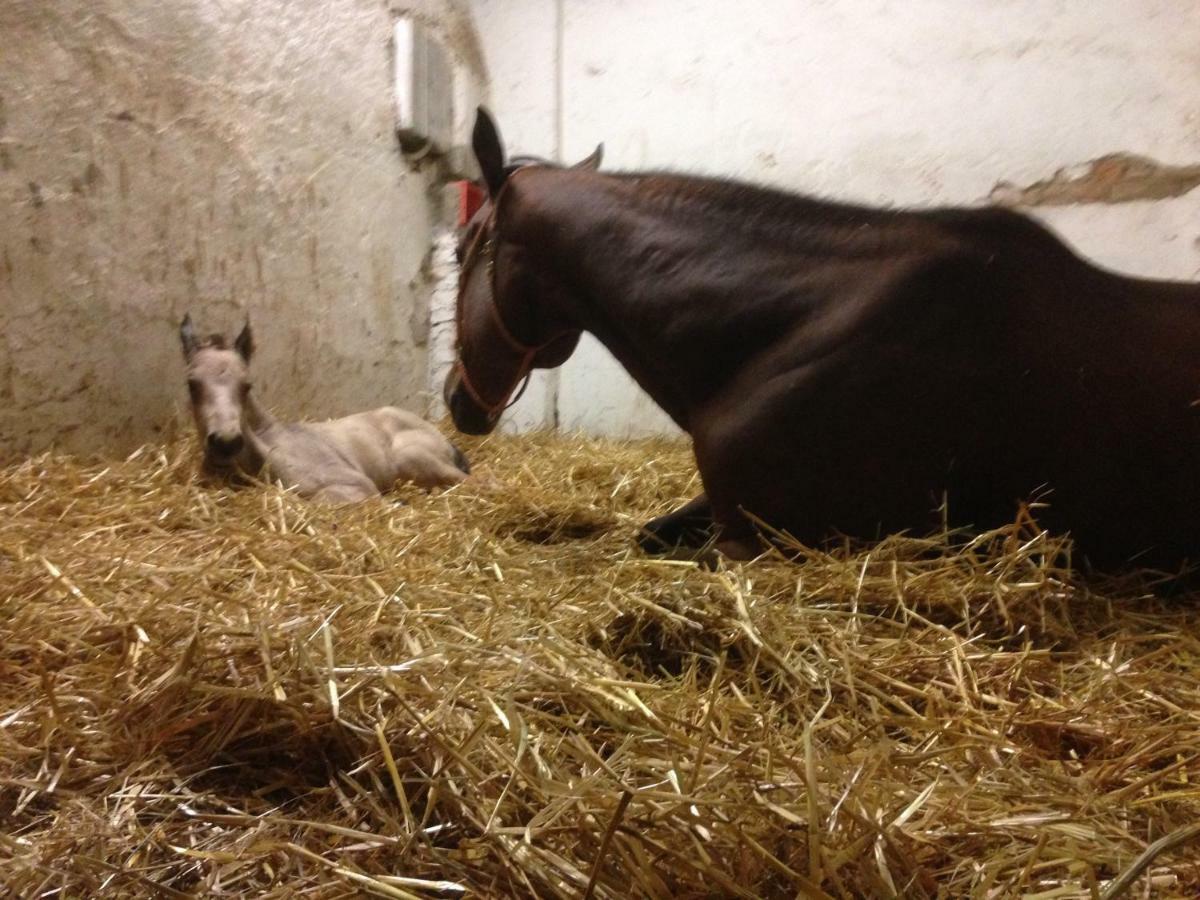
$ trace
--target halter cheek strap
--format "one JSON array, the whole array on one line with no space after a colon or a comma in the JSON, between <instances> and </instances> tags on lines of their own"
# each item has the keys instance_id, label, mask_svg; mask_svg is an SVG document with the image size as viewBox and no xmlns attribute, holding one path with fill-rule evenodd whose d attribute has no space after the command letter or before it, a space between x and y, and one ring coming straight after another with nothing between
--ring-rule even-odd
<instances>
[{"instance_id":1,"label":"halter cheek strap","mask_svg":"<svg viewBox=\"0 0 1200 900\"><path fill-rule=\"evenodd\" d=\"M511 400L502 400L498 403L492 403L483 398L472 382L460 356L455 363L455 369L459 377L459 381L473 401L484 410L489 421L495 421L505 411L517 403L525 392L531 377L531 370L526 370L521 382L521 386Z\"/></svg>"},{"instance_id":2,"label":"halter cheek strap","mask_svg":"<svg viewBox=\"0 0 1200 900\"><path fill-rule=\"evenodd\" d=\"M459 302L457 319L458 351L455 366L460 382L474 402L484 410L488 420L494 422L506 410L519 401L528 386L531 375L533 359L550 341L537 345L526 344L513 335L501 316L496 298L495 283L495 238L489 233L480 249L486 260L489 295L488 304L490 316L494 325L509 348L520 354L521 358L511 384L498 403L486 400L471 379L462 357L462 341L463 327L462 304ZM484 229L480 233L480 238L494 229L495 209ZM521 387L512 398L508 399L519 382ZM465 277L465 266L460 279ZM460 298L462 284L460 280Z\"/></svg>"}]
</instances>

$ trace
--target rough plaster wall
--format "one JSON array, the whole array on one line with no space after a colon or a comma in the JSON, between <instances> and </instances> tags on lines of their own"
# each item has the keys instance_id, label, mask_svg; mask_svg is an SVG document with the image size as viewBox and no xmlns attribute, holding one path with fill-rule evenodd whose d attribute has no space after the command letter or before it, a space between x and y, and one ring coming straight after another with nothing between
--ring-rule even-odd
<instances>
[{"instance_id":1,"label":"rough plaster wall","mask_svg":"<svg viewBox=\"0 0 1200 900\"><path fill-rule=\"evenodd\" d=\"M425 386L426 272L431 239L430 171L416 171L401 158L394 139L390 52L390 9L371 0L332 0L324 3L119 0L5 0L0 9L0 445L7 456L57 445L69 450L120 452L157 435L186 403L175 326L188 309L202 329L232 328L249 312L257 329L256 391L282 415L326 416L387 402L421 408ZM445 4L424 3L419 11L436 20ZM470 35L457 41L470 51Z\"/></svg>"},{"instance_id":2,"label":"rough plaster wall","mask_svg":"<svg viewBox=\"0 0 1200 900\"><path fill-rule=\"evenodd\" d=\"M1200 278L1200 189L1187 187L1200 154L1200 4L1160 0L1001 0L967 3L957 0L851 0L728 2L724 0L563 0L563 157L585 156L599 139L606 142L606 169L666 168L746 178L836 199L898 205L979 204L1005 182L1009 192L1098 170L1103 180L1115 172L1108 161L1144 157L1165 168L1149 177L1137 166L1122 168L1121 185L1089 204L1086 190L1065 205L1030 208L1080 250L1108 267L1141 274L1188 279ZM558 409L561 425L618 435L659 429L663 420L601 347L584 344L563 370ZM489 63L497 72L528 58L524 34L543 30L556 16L554 0L476 0L474 6ZM552 147L552 123L535 126L547 95L524 80L493 78L490 99L507 134L511 118L523 123L521 149L538 152ZM1168 181L1173 186L1158 200L1138 199L1152 196ZM1122 195L1139 178L1143 186Z\"/></svg>"}]
</instances>

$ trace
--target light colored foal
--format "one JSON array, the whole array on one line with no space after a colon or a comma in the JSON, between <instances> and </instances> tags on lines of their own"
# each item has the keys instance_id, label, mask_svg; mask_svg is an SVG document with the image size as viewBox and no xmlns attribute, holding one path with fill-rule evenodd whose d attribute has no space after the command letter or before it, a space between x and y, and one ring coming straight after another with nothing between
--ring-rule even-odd
<instances>
[{"instance_id":1,"label":"light colored foal","mask_svg":"<svg viewBox=\"0 0 1200 900\"><path fill-rule=\"evenodd\" d=\"M249 364L255 346L248 322L231 346L221 334L197 339L189 316L185 316L179 332L186 363L192 411L203 447L202 472L211 477L236 479L240 475L271 478L307 498L332 503L357 502L389 490L399 481L409 481L426 488L458 484L470 473L467 459L435 427L417 415L395 407L384 407L323 422L282 424L257 404L250 391Z\"/></svg>"}]
</instances>

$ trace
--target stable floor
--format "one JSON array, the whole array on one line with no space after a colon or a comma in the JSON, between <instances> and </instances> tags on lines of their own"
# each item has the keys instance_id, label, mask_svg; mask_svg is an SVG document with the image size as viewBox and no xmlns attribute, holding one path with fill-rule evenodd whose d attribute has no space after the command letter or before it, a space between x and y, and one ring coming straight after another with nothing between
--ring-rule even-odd
<instances>
[{"instance_id":1,"label":"stable floor","mask_svg":"<svg viewBox=\"0 0 1200 900\"><path fill-rule=\"evenodd\" d=\"M1086 584L1063 567L1063 545L1015 527L974 542L893 539L880 546L706 569L688 561L647 559L633 544L638 525L697 492L687 447L668 443L607 443L555 437L499 437L466 446L479 477L433 496L410 490L350 509L317 508L267 486L235 492L198 486L189 442L147 449L120 463L44 456L0 472L0 857L0 892L15 896L358 896L833 897L1190 896L1200 894L1200 652L1195 601L1152 599L1136 581Z\"/></svg>"}]
</instances>

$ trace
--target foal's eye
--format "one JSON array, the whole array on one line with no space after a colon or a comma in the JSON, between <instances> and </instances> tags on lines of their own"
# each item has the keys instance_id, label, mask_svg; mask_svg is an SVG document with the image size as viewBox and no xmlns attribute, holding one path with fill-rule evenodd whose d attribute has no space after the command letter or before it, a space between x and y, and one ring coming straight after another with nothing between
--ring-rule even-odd
<instances>
[{"instance_id":1,"label":"foal's eye","mask_svg":"<svg viewBox=\"0 0 1200 900\"><path fill-rule=\"evenodd\" d=\"M241 384L241 393L243 397L249 394L251 390L252 385L248 383Z\"/></svg>"},{"instance_id":2,"label":"foal's eye","mask_svg":"<svg viewBox=\"0 0 1200 900\"><path fill-rule=\"evenodd\" d=\"M456 247L454 252L457 264L461 266L463 261L463 251L460 245Z\"/></svg>"}]
</instances>

